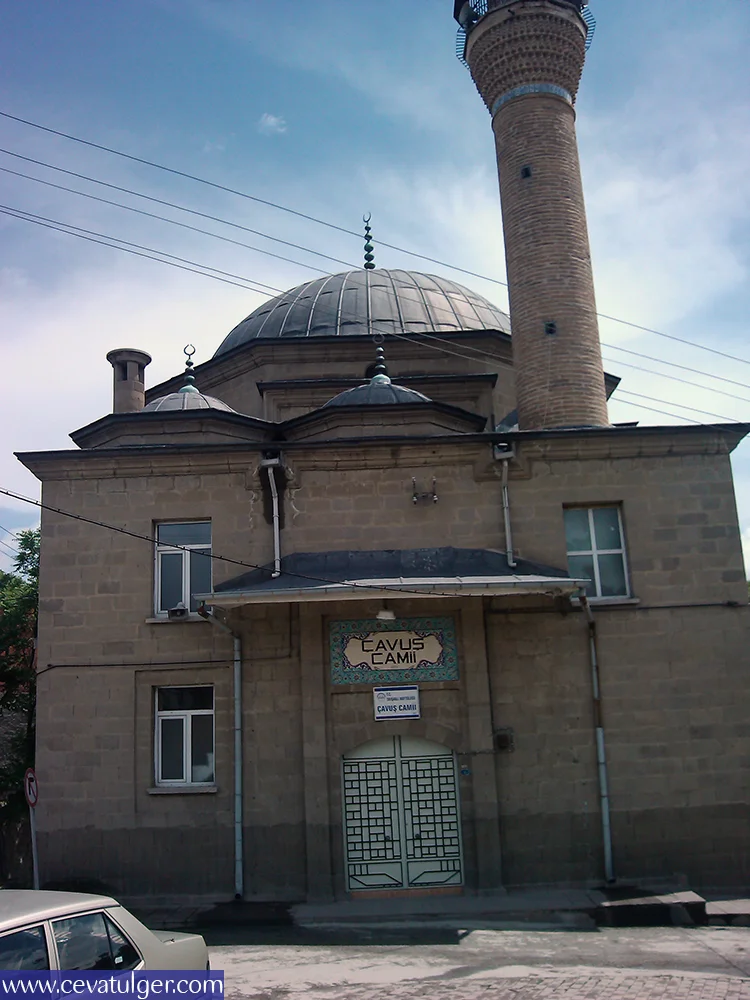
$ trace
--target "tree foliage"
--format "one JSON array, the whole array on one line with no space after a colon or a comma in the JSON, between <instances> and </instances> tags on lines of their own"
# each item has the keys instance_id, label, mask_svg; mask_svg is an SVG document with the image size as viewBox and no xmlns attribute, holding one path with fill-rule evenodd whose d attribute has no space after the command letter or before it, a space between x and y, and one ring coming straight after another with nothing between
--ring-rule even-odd
<instances>
[{"instance_id":1,"label":"tree foliage","mask_svg":"<svg viewBox=\"0 0 750 1000\"><path fill-rule=\"evenodd\" d=\"M18 551L12 573L0 573L0 813L8 818L24 809L23 776L25 769L33 764L35 736L34 727L36 664L35 660L37 625L39 556L40 532L36 529L19 532L17 536Z\"/></svg>"}]
</instances>

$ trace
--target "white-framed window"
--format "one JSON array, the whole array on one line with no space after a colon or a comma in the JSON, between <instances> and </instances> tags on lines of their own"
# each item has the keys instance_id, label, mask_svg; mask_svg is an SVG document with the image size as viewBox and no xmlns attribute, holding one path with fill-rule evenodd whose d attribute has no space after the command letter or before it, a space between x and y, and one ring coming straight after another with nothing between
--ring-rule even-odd
<instances>
[{"instance_id":1,"label":"white-framed window","mask_svg":"<svg viewBox=\"0 0 750 1000\"><path fill-rule=\"evenodd\" d=\"M620 506L570 507L564 508L564 517L569 573L573 578L591 580L586 589L587 597L594 598L630 597L627 561L621 511Z\"/></svg>"},{"instance_id":2,"label":"white-framed window","mask_svg":"<svg viewBox=\"0 0 750 1000\"><path fill-rule=\"evenodd\" d=\"M212 584L211 521L193 521L195 522L158 523L156 529L155 614L166 618L170 610L182 605L190 612L195 612L200 604L193 595L210 592Z\"/></svg>"},{"instance_id":3,"label":"white-framed window","mask_svg":"<svg viewBox=\"0 0 750 1000\"><path fill-rule=\"evenodd\" d=\"M215 780L214 689L211 685L189 687L162 687L155 690L156 705L155 760L155 779L157 785L188 785L213 784Z\"/></svg>"}]
</instances>

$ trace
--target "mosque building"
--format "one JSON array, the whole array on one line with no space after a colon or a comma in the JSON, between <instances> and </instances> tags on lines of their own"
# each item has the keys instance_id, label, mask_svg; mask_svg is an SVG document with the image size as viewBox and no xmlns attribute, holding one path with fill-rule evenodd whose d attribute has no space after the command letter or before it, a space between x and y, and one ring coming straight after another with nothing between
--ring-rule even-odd
<instances>
[{"instance_id":1,"label":"mosque building","mask_svg":"<svg viewBox=\"0 0 750 1000\"><path fill-rule=\"evenodd\" d=\"M622 880L683 878L696 887L748 884L748 606L729 455L750 429L743 424L642 427L610 424L606 405L619 380L603 372L573 106L591 29L585 7L576 0L458 0L463 57L490 113L496 143L510 298L510 317L464 286L435 275L376 267L370 241L363 268L307 282L263 304L235 327L208 360L146 391L144 350L113 349L114 411L72 434L75 449L18 456L42 482L37 774L41 791L37 814L41 883L95 878L123 897L316 901L396 894L489 893L520 885L599 885Z\"/></svg>"}]
</instances>

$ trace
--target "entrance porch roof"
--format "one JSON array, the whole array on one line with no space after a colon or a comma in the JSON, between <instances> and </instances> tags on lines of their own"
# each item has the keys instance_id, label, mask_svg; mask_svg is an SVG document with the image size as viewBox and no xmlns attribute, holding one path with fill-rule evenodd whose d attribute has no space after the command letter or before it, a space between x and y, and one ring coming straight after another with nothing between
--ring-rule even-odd
<instances>
[{"instance_id":1,"label":"entrance porch roof","mask_svg":"<svg viewBox=\"0 0 750 1000\"><path fill-rule=\"evenodd\" d=\"M219 584L211 593L196 596L207 604L223 607L233 607L254 604L344 600L365 600L380 597L408 596L429 597L525 595L573 596L589 582L571 578L565 570L517 559L514 566L509 565L506 555L494 550L445 547L400 550L353 551L348 550L290 554L281 560L281 575L273 577L273 563Z\"/></svg>"}]
</instances>

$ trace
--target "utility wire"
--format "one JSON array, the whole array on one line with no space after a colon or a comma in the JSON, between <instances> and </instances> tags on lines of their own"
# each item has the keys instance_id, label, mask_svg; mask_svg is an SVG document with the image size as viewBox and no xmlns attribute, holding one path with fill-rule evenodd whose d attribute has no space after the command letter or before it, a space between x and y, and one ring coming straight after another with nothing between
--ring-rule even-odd
<instances>
[{"instance_id":1,"label":"utility wire","mask_svg":"<svg viewBox=\"0 0 750 1000\"><path fill-rule=\"evenodd\" d=\"M0 171L89 199L104 204L115 207L204 235L253 251L259 252L271 257L316 271L322 274L329 274L326 270L251 245L243 242L160 215L118 202L38 178L0 166Z\"/></svg>"},{"instance_id":2,"label":"utility wire","mask_svg":"<svg viewBox=\"0 0 750 1000\"><path fill-rule=\"evenodd\" d=\"M667 379L697 388L701 390L723 395L723 396L750 404L750 398L744 397L718 389L665 373L659 372L636 365L620 361L616 359L606 359L602 359L607 363L611 363L620 367L625 367L653 375L657 377Z\"/></svg>"},{"instance_id":3,"label":"utility wire","mask_svg":"<svg viewBox=\"0 0 750 1000\"><path fill-rule=\"evenodd\" d=\"M733 418L731 418L708 411L703 410L673 401L653 399L654 397L627 390L623 390L620 392L624 395L649 400L653 402L664 402L671 406L676 406L693 412L700 413L722 420L734 422Z\"/></svg>"},{"instance_id":4,"label":"utility wire","mask_svg":"<svg viewBox=\"0 0 750 1000\"><path fill-rule=\"evenodd\" d=\"M148 212L119 202L99 197L88 192L81 191L4 167L0 167L0 171L25 179L34 181L49 187L78 195L92 200L164 222L235 245L324 274L329 273L311 264L295 260L212 232L153 213ZM708 386L703 386L697 383L623 362L613 360L613 363L671 380L743 401L750 402L748 399ZM464 345L465 349L477 355L490 358L494 361L498 360L496 356L468 345ZM157 199L148 199L187 212L193 212L190 209ZM73 172L63 170L62 172L101 184L105 183ZM113 185L107 185L134 195L145 198L150 197ZM32 162L46 166L55 171L63 169L33 159ZM212 220L229 225L238 225L213 216L206 216ZM336 258L328 258L353 267L354 265ZM274 238L255 230L249 230L270 239ZM700 373L716 379L722 378L709 373ZM675 363L651 359L669 366ZM434 338L445 343L451 343L433 334ZM603 343L603 346L612 347L619 350L625 349ZM637 352L627 352L637 356L648 357ZM195 212L191 213L205 217L205 213ZM736 383L732 383L750 388L743 383ZM305 249L295 244L290 244L300 249ZM237 226L243 230L248 227ZM698 371L693 369L686 369L690 371ZM19 156L12 152L10 155ZM1 149L0 152L9 152ZM24 159L32 159L25 157L20 157Z\"/></svg>"},{"instance_id":5,"label":"utility wire","mask_svg":"<svg viewBox=\"0 0 750 1000\"><path fill-rule=\"evenodd\" d=\"M285 206L171 167L126 153L120 150L80 138L1 111L0 116L51 134L76 142L80 144L116 155L129 160L161 170L275 209L342 233L360 238L362 234ZM445 263L437 259L378 240L379 245L433 263L485 280L489 280L502 285L507 285L498 279L488 278L476 272Z\"/></svg>"},{"instance_id":6,"label":"utility wire","mask_svg":"<svg viewBox=\"0 0 750 1000\"><path fill-rule=\"evenodd\" d=\"M288 207L171 167L100 144L0 111L0 116L50 134L136 162L213 188L282 211L345 234L361 238L361 233L356 232ZM750 365L750 360L729 354L683 338L661 332L651 328L602 313L596 313L601 318L696 348L744 364ZM378 240L379 245L444 267L507 287L507 282L478 273L420 253Z\"/></svg>"},{"instance_id":7,"label":"utility wire","mask_svg":"<svg viewBox=\"0 0 750 1000\"><path fill-rule=\"evenodd\" d=\"M0 530L1 530L15 539L20 541L19 536L15 533L1 525L0 526Z\"/></svg>"},{"instance_id":8,"label":"utility wire","mask_svg":"<svg viewBox=\"0 0 750 1000\"><path fill-rule=\"evenodd\" d=\"M0 546L3 546L4 549L7 550L7 554L11 555L15 559L18 555L20 551L7 544L4 540L0 539ZM4 553L0 553L0 555Z\"/></svg>"},{"instance_id":9,"label":"utility wire","mask_svg":"<svg viewBox=\"0 0 750 1000\"><path fill-rule=\"evenodd\" d=\"M271 235L218 216L196 210L180 204L156 197L128 188L108 182L2 148L0 148L0 153L91 183L179 211L222 224L269 240L349 267L360 267L344 260ZM18 174L21 176L54 186L51 182L41 180L30 175ZM7 172L14 173L8 168L1 168ZM312 267L306 264L302 266Z\"/></svg>"},{"instance_id":10,"label":"utility wire","mask_svg":"<svg viewBox=\"0 0 750 1000\"><path fill-rule=\"evenodd\" d=\"M63 233L140 257L158 262L220 281L264 295L269 294L264 289L254 288L245 282L254 280L240 277L240 282L220 275L229 273L193 262L176 263L185 259L176 257L171 260L166 260L159 256L151 255L163 253L166 257L171 255L135 244L130 244L121 246L114 242L106 242L117 238L111 237L94 238L102 235L63 223L58 223L54 221L0 205L0 213L20 220L30 222ZM131 249L136 246L140 249ZM206 273L210 271L217 273Z\"/></svg>"},{"instance_id":11,"label":"utility wire","mask_svg":"<svg viewBox=\"0 0 750 1000\"><path fill-rule=\"evenodd\" d=\"M69 511L46 504L10 490L0 487L0 494L29 504L44 510L146 542L153 546L158 544L157 539L119 526L113 525ZM337 580L295 572L289 575L315 583L340 587L344 585L356 590L383 592L383 585L359 583ZM226 556L217 555L212 552L210 556L211 560L238 566L247 569L264 571L271 574L269 567ZM424 597L426 592L406 587L387 587L389 593L403 593L412 596ZM431 596L454 597L457 595L436 591L430 591ZM192 551L186 546L170 544L170 548L188 552Z\"/></svg>"},{"instance_id":12,"label":"utility wire","mask_svg":"<svg viewBox=\"0 0 750 1000\"><path fill-rule=\"evenodd\" d=\"M614 344L602 342L602 346L619 351L626 354L644 359L692 373L702 375L729 384L744 388L750 388L747 383L741 382L700 370L689 367L673 362L668 362L658 358L630 350Z\"/></svg>"},{"instance_id":13,"label":"utility wire","mask_svg":"<svg viewBox=\"0 0 750 1000\"><path fill-rule=\"evenodd\" d=\"M115 207L204 235L290 263L324 274L328 272L311 264L303 262L209 231L154 213L85 192L0 166L0 171L59 190L77 195L97 202ZM750 399L684 379L619 361L613 361L613 363L691 386L749 403ZM467 351L498 360L495 356L468 345L464 345ZM169 203L164 203L182 211L191 212L192 210ZM232 225L228 222L217 217L209 217L216 221ZM328 258L339 263L349 264L336 258ZM442 339L433 334L435 340L450 343ZM136 192L128 191L139 197L147 197ZM95 183L103 183L90 178L84 178ZM272 239L266 234L253 231L267 238ZM63 169L44 164L51 169ZM77 174L74 176L83 177L84 175ZM160 199L151 199L162 203ZM38 164L42 161L32 161ZM69 171L62 171L66 173L73 173ZM9 152L1 149L0 152ZM194 213L200 215L205 213ZM305 249L296 245L300 249Z\"/></svg>"},{"instance_id":14,"label":"utility wire","mask_svg":"<svg viewBox=\"0 0 750 1000\"><path fill-rule=\"evenodd\" d=\"M264 288L278 292L282 290L248 278L204 265L151 248L47 218L0 205L0 212L14 218L35 223L51 229L153 260L242 287L265 295L261 290L239 282L254 282L258 284L264 284ZM432 349L473 362L477 361L477 357L429 343L430 338L445 343L452 343L432 334L418 334L419 339ZM383 333L410 343L414 343L414 338L393 332L392 330L383 328ZM721 419L732 420L714 413L685 406L683 408ZM665 402L660 399L635 393L630 394L656 402ZM501 362L505 360L486 352L478 351L488 358ZM373 324L373 331L380 332L377 327ZM117 242L105 242L110 239ZM164 256L152 256L160 253ZM678 403L673 405L682 406Z\"/></svg>"},{"instance_id":15,"label":"utility wire","mask_svg":"<svg viewBox=\"0 0 750 1000\"><path fill-rule=\"evenodd\" d=\"M693 418L687 417L677 414L671 413L667 411L648 406L644 404L630 401L625 399L615 399L610 402L618 402L628 406L646 410L673 418L682 420L700 426L704 426L701 421L694 420Z\"/></svg>"}]
</instances>

